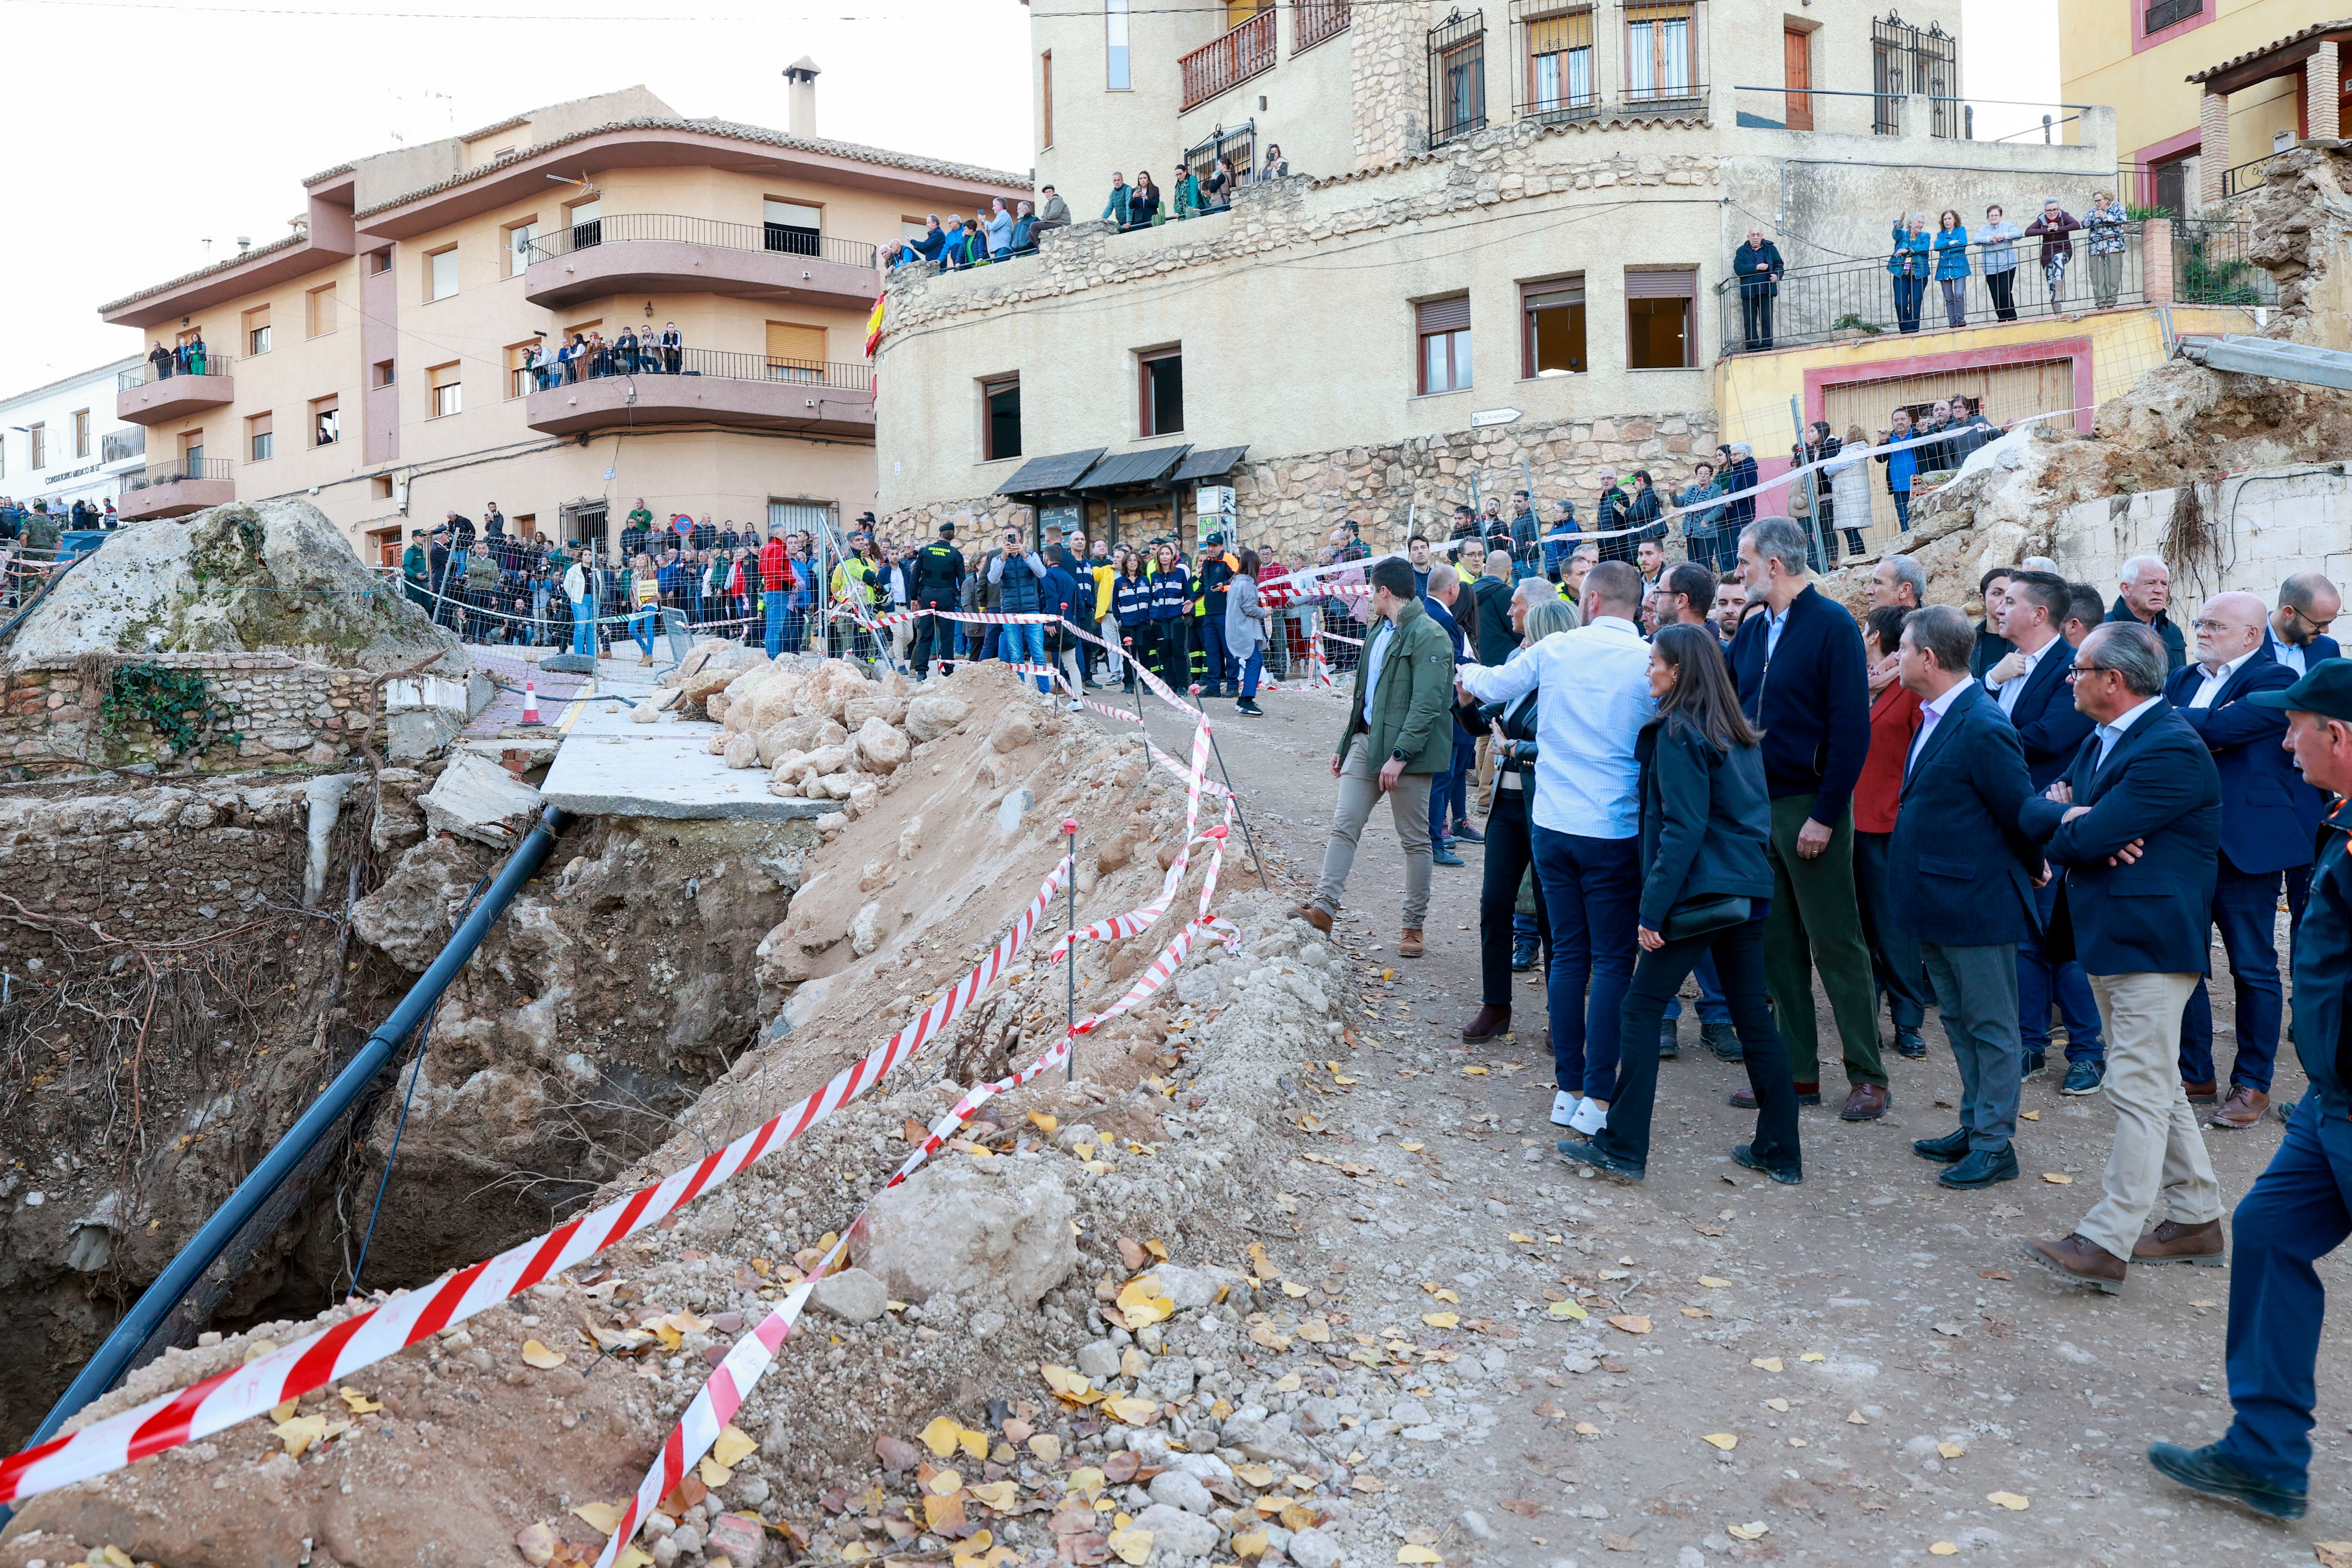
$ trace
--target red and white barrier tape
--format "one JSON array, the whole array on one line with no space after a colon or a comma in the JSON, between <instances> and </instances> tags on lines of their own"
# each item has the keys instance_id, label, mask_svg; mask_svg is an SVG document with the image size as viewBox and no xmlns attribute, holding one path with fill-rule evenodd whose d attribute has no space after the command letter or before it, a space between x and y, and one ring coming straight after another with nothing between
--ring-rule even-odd
<instances>
[{"instance_id":1,"label":"red and white barrier tape","mask_svg":"<svg viewBox=\"0 0 2352 1568\"><path fill-rule=\"evenodd\" d=\"M865 1217L861 1211L803 1283L788 1294L760 1324L738 1342L693 1399L666 1439L597 1560L597 1568L610 1568L660 1501L710 1449L795 1327L816 1282L841 1261ZM1028 1083L1066 1062L1077 1037L1129 1011L1163 987L1182 963L1197 932L1213 929L1209 910L1221 871L1225 830L1218 827L1208 835L1213 846L1201 896L1199 916L1185 926L1122 996L1109 1006L1069 1026L1064 1036L1032 1064L1003 1079L972 1087L934 1123L926 1138L883 1186L884 1192L905 1182L989 1100ZM1194 742L1196 758L1205 752L1205 720ZM1228 932L1223 939L1236 952L1238 944Z\"/></svg>"},{"instance_id":2,"label":"red and white barrier tape","mask_svg":"<svg viewBox=\"0 0 2352 1568\"><path fill-rule=\"evenodd\" d=\"M1008 966L1074 868L1066 857L989 955L914 1021L806 1099L691 1166L549 1233L231 1370L0 1460L0 1503L10 1503L113 1470L168 1448L196 1440L316 1390L487 1310L660 1220L806 1131L874 1086L964 1012Z\"/></svg>"}]
</instances>

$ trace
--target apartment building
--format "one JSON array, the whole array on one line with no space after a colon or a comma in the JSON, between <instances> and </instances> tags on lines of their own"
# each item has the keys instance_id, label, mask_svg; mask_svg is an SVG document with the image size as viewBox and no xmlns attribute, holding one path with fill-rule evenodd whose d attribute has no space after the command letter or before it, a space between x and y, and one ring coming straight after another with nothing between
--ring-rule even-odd
<instances>
[{"instance_id":1,"label":"apartment building","mask_svg":"<svg viewBox=\"0 0 2352 1568\"><path fill-rule=\"evenodd\" d=\"M789 130L682 117L641 86L535 110L462 136L341 163L304 181L305 217L279 240L101 307L105 321L138 330L143 357L202 342L203 359L165 367L142 357L110 412L146 430L148 465L119 505L126 518L170 517L236 499L309 495L371 559L392 559L410 528L497 506L524 535L611 541L640 495L659 516L683 512L753 530L866 510L874 496L874 382L862 348L878 279L877 253L934 212L985 210L992 197L1026 197L1028 177L825 140L815 134L815 66L803 59L789 70ZM548 385L522 369L528 353L586 333L660 332L674 325L685 346L676 362Z\"/></svg>"},{"instance_id":2,"label":"apartment building","mask_svg":"<svg viewBox=\"0 0 2352 1568\"><path fill-rule=\"evenodd\" d=\"M2188 214L2213 207L2256 181L2262 161L2307 137L2336 138L2345 121L2347 45L2352 45L2352 20L2319 0L2060 0L2061 94L2069 100L2115 105L2117 143L2138 202Z\"/></svg>"},{"instance_id":3,"label":"apartment building","mask_svg":"<svg viewBox=\"0 0 2352 1568\"><path fill-rule=\"evenodd\" d=\"M1822 418L1832 384L1895 384L1927 363L2016 382L2020 399L2071 392L2097 346L2053 311L1979 346L1934 311L1925 331L1897 331L1884 266L1897 215L1955 208L1972 225L1996 202L2024 223L2053 195L2078 213L2116 177L2111 112L2090 109L2053 139L1980 140L1959 73L1958 3L1881 11L1860 0L1765 10L1687 0L1497 0L1494 3L1157 6L1110 0L1093 14L1041 5L1030 13L1037 169L1079 220L1012 263L944 274L925 264L892 275L882 353L880 492L887 514L1087 524L1091 537L1193 533L1201 490L1233 493L1241 536L1296 558L1343 516L1391 542L1413 523L1437 529L1453 506L1530 489L1548 521L1565 500L1587 515L1602 470L1649 469L1662 489L1679 482L1724 439L1752 439L1768 473L1784 465L1797 415ZM1790 268L1792 314L1823 310L1838 296L1798 282L1834 271L1853 294L1791 340L1886 339L1866 372L1782 355L1741 375L1738 435L1726 426L1721 360L1743 348L1731 254L1752 226L1774 239ZM1167 222L1181 173L1262 172L1278 145L1288 177L1244 183L1227 210ZM1162 191L1162 222L1136 229L1097 221L1114 176L1149 173Z\"/></svg>"},{"instance_id":4,"label":"apartment building","mask_svg":"<svg viewBox=\"0 0 2352 1568\"><path fill-rule=\"evenodd\" d=\"M114 405L121 377L138 369L138 362L125 358L0 399L0 493L29 506L35 500L47 500L55 510L68 510L78 500L97 507L120 496L124 479L144 468L143 430L117 421Z\"/></svg>"}]
</instances>

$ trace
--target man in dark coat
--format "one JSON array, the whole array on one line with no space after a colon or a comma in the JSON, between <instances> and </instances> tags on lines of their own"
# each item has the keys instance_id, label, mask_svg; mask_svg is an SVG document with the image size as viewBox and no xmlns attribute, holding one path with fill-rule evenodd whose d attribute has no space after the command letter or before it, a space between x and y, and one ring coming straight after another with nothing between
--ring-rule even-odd
<instances>
[{"instance_id":1,"label":"man in dark coat","mask_svg":"<svg viewBox=\"0 0 2352 1568\"><path fill-rule=\"evenodd\" d=\"M2169 597L2169 569L2157 556L2142 555L2128 559L2122 567L2119 593L2106 619L2111 623L2132 621L2149 626L2159 637L2167 649L2168 673L2179 670L2187 662L2186 644L2181 631L2170 620L2166 612Z\"/></svg>"},{"instance_id":2,"label":"man in dark coat","mask_svg":"<svg viewBox=\"0 0 2352 1568\"><path fill-rule=\"evenodd\" d=\"M1759 227L1751 227L1733 257L1733 270L1739 282L1745 346L1749 353L1769 350L1773 347L1772 310L1779 280L1785 269L1781 255Z\"/></svg>"}]
</instances>

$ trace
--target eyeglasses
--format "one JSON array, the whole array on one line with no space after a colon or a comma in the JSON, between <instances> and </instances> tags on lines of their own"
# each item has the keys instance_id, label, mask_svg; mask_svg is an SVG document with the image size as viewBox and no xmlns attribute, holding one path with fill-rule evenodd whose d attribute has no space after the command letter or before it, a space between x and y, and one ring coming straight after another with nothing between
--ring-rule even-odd
<instances>
[{"instance_id":1,"label":"eyeglasses","mask_svg":"<svg viewBox=\"0 0 2352 1568\"><path fill-rule=\"evenodd\" d=\"M2313 628L2316 634L2326 634L2332 626L2334 617L2320 619L2293 605L2286 605L2287 613Z\"/></svg>"},{"instance_id":2,"label":"eyeglasses","mask_svg":"<svg viewBox=\"0 0 2352 1568\"><path fill-rule=\"evenodd\" d=\"M2113 673L2105 668L2094 665L2084 665L2078 662L2068 668L2064 678L2069 684L2074 683L2086 676L2101 673Z\"/></svg>"},{"instance_id":3,"label":"eyeglasses","mask_svg":"<svg viewBox=\"0 0 2352 1568\"><path fill-rule=\"evenodd\" d=\"M2251 629L2239 626L2233 624L2201 617L2192 622L2192 629L2200 632L2219 632L2231 630Z\"/></svg>"}]
</instances>

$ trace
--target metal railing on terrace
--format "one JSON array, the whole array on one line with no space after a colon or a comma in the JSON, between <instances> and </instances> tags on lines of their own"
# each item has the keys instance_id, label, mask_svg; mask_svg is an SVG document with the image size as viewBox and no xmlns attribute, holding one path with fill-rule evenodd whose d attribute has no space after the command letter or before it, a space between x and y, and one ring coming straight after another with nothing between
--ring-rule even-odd
<instances>
[{"instance_id":1,"label":"metal railing on terrace","mask_svg":"<svg viewBox=\"0 0 2352 1568\"><path fill-rule=\"evenodd\" d=\"M1218 38L1179 58L1182 90L1180 111L1187 110L1274 67L1276 58L1276 10L1270 5L1222 34Z\"/></svg>"},{"instance_id":2,"label":"metal railing on terrace","mask_svg":"<svg viewBox=\"0 0 2352 1568\"><path fill-rule=\"evenodd\" d=\"M877 264L877 247L870 244L842 239L782 225L732 223L670 214L616 214L559 228L533 238L529 247L529 261L537 262L599 245L636 241L667 241L739 250L779 252L871 269Z\"/></svg>"},{"instance_id":3,"label":"metal railing on terrace","mask_svg":"<svg viewBox=\"0 0 2352 1568\"><path fill-rule=\"evenodd\" d=\"M2263 183L2263 168L2280 153L2273 152L2224 170L2221 176L2221 194L2225 200L2251 192Z\"/></svg>"},{"instance_id":4,"label":"metal railing on terrace","mask_svg":"<svg viewBox=\"0 0 2352 1568\"><path fill-rule=\"evenodd\" d=\"M207 350L203 359L203 370L184 369L175 364L159 367L152 362L143 361L136 366L118 373L118 390L126 391L163 380L190 375L228 376L233 361L232 356Z\"/></svg>"},{"instance_id":5,"label":"metal railing on terrace","mask_svg":"<svg viewBox=\"0 0 2352 1568\"><path fill-rule=\"evenodd\" d=\"M2228 218L2172 218L2174 290L2177 303L2273 308L2279 300L2275 277L2248 258L2254 237L2251 224Z\"/></svg>"},{"instance_id":6,"label":"metal railing on terrace","mask_svg":"<svg viewBox=\"0 0 2352 1568\"><path fill-rule=\"evenodd\" d=\"M184 459L173 463L152 466L137 473L124 476L123 485L125 491L135 491L184 479L226 480L232 477L232 463L226 459Z\"/></svg>"},{"instance_id":7,"label":"metal railing on terrace","mask_svg":"<svg viewBox=\"0 0 2352 1568\"><path fill-rule=\"evenodd\" d=\"M1784 85L1734 84L1731 88L1735 122L1741 127L1801 132L1816 131L1886 135L1928 135L1937 139L2040 144L2063 144L2063 128L2079 121L2092 106L2034 100L2005 100L1925 92L1905 95L1842 89L1790 88Z\"/></svg>"},{"instance_id":8,"label":"metal railing on terrace","mask_svg":"<svg viewBox=\"0 0 2352 1568\"><path fill-rule=\"evenodd\" d=\"M766 381L853 391L869 391L873 386L872 365L863 362L818 362L772 357L762 354L688 349L680 351L680 375L734 381ZM571 374L559 370L514 369L509 372L509 397L574 384L635 374L646 377L669 374L658 354L645 354L632 366L614 354L602 372L589 360L575 361Z\"/></svg>"}]
</instances>

